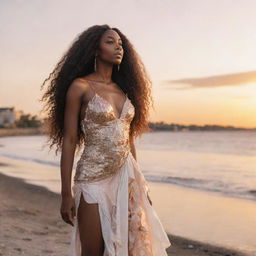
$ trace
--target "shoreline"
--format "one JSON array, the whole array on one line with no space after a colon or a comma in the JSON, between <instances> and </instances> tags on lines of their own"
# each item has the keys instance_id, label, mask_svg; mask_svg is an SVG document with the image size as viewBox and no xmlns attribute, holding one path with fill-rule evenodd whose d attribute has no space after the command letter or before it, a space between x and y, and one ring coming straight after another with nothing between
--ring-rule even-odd
<instances>
[{"instance_id":1,"label":"shoreline","mask_svg":"<svg viewBox=\"0 0 256 256\"><path fill-rule=\"evenodd\" d=\"M38 135L43 135L47 136L46 128L42 126L41 127L37 127L17 128L0 128L0 137L15 136L19 136ZM203 132L239 132L243 131L250 132L255 132L256 130L256 128L241 128L243 129L237 128L239 129L234 129L228 130L224 129L216 130L189 130L185 129L177 130L165 130L157 129L149 131L149 133L156 132Z\"/></svg>"},{"instance_id":2,"label":"shoreline","mask_svg":"<svg viewBox=\"0 0 256 256\"><path fill-rule=\"evenodd\" d=\"M70 241L70 236L72 227L64 222L61 218L59 211L61 200L61 195L50 190L43 186L27 183L24 179L10 176L3 174L4 168L8 168L8 164L2 161L0 164L0 199L1 207L0 212L2 219L0 237L0 255L10 255L15 256L23 253L27 255L34 255L41 254L58 256L67 253ZM225 256L229 255L236 256L245 256L246 254L238 251L216 246L206 243L204 243L167 233L172 245L167 250L169 256Z\"/></svg>"}]
</instances>

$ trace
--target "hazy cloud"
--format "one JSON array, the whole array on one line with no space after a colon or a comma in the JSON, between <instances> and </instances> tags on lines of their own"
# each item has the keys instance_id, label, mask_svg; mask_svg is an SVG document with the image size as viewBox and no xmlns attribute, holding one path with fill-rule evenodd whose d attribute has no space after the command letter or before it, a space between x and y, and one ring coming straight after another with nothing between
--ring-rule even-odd
<instances>
[{"instance_id":1,"label":"hazy cloud","mask_svg":"<svg viewBox=\"0 0 256 256\"><path fill-rule=\"evenodd\" d=\"M185 89L202 88L208 88L226 86L238 86L249 83L256 83L256 71L247 71L249 72L244 72L227 74L217 75L204 77L200 77L186 78L174 80L169 80L163 81L163 84L167 85L167 88L169 84L171 89L176 89L181 90ZM179 84L182 84L183 86L179 86ZM172 85L177 85L175 86Z\"/></svg>"}]
</instances>

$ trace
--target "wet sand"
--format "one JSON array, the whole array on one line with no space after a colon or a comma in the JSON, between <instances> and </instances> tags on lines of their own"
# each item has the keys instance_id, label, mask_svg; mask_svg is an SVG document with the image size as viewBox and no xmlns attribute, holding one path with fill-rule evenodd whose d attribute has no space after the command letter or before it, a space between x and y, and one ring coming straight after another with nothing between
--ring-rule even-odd
<instances>
[{"instance_id":1,"label":"wet sand","mask_svg":"<svg viewBox=\"0 0 256 256\"><path fill-rule=\"evenodd\" d=\"M1 206L0 211L1 220L0 227L0 256L31 255L53 255L51 256L67 255L69 246L69 242L72 226L63 222L59 213L61 198L60 194L51 191L44 187L26 183L23 179L9 176L4 174L11 165L12 160L4 161L1 157L0 162L0 202ZM167 249L168 255L179 256L241 256L245 255L240 252L218 247L177 236L169 234L170 241L172 242L172 246ZM18 168L13 166L11 168Z\"/></svg>"}]
</instances>

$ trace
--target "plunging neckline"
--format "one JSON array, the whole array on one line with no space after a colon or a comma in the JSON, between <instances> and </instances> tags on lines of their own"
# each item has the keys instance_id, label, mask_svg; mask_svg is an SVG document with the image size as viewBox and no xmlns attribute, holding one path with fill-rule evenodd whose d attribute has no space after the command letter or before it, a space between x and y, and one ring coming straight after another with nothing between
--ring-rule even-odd
<instances>
[{"instance_id":1,"label":"plunging neckline","mask_svg":"<svg viewBox=\"0 0 256 256\"><path fill-rule=\"evenodd\" d=\"M90 83L90 81L94 81L89 79L84 79L89 82L88 83L89 87L94 91L94 96L90 99L88 103L85 111L85 115L83 119L83 120L85 119L87 110L90 102L97 96L110 106L112 111L115 118L115 120L121 120L124 110L126 103L128 99L127 93L122 92L124 95L125 93L125 100L122 107L121 112L118 118L116 115L114 109L112 105L113 104L109 104L111 103L99 94L97 92L92 86Z\"/></svg>"},{"instance_id":2,"label":"plunging neckline","mask_svg":"<svg viewBox=\"0 0 256 256\"><path fill-rule=\"evenodd\" d=\"M121 119L123 114L124 108L126 104L128 98L127 96L127 92L125 95L125 100L122 107L121 112L119 116L120 117L117 117L114 111L114 109L112 105L111 103L110 105L110 102L100 95L95 91L93 92L95 92L95 96L93 98L96 96L97 96L107 103L111 108L111 109L113 112L113 114L116 120L120 120Z\"/></svg>"},{"instance_id":3,"label":"plunging neckline","mask_svg":"<svg viewBox=\"0 0 256 256\"><path fill-rule=\"evenodd\" d=\"M125 93L126 98L122 108L121 111L119 118L117 118L114 112L114 110L112 104L109 103L105 98L100 95L95 91L94 90L94 95L89 101L85 110L85 113L83 118L82 120L83 122L86 118L87 113L89 106L91 103L96 97L96 96L102 100L110 106L112 111L113 111L114 118L116 118L113 120L121 120L122 118L126 103L127 103L128 99L127 93Z\"/></svg>"}]
</instances>

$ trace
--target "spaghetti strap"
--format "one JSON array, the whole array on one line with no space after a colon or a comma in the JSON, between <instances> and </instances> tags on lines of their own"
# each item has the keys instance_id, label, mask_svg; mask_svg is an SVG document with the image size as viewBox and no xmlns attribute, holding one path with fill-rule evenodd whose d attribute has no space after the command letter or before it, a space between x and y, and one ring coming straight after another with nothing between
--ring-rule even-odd
<instances>
[{"instance_id":1,"label":"spaghetti strap","mask_svg":"<svg viewBox=\"0 0 256 256\"><path fill-rule=\"evenodd\" d=\"M97 93L96 91L91 84L91 80L85 79L88 83L89 87L91 88L94 93L94 97Z\"/></svg>"},{"instance_id":2,"label":"spaghetti strap","mask_svg":"<svg viewBox=\"0 0 256 256\"><path fill-rule=\"evenodd\" d=\"M90 82L95 82L92 80L86 79L84 80L88 81L88 84L90 87L95 93L95 94L99 95L97 92L92 86ZM120 90L123 95L127 98L128 97L128 93L123 91L122 88L119 87Z\"/></svg>"}]
</instances>

